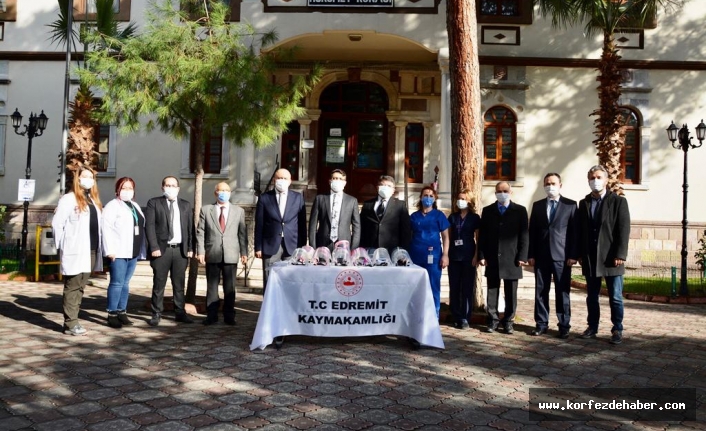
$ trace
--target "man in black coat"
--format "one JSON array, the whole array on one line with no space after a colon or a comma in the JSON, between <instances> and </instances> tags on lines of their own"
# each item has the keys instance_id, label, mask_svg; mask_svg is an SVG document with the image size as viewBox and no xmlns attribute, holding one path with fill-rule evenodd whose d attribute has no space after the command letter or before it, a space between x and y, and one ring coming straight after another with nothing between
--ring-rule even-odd
<instances>
[{"instance_id":1,"label":"man in black coat","mask_svg":"<svg viewBox=\"0 0 706 431\"><path fill-rule=\"evenodd\" d=\"M488 325L487 332L495 332L500 322L506 333L511 335L514 331L513 325L517 303L517 295L518 281L522 276L522 265L526 265L528 250L528 218L526 208L511 201L510 197L512 192L510 184L504 181L496 184L495 190L496 202L483 208L479 233L479 264L486 267L485 272L488 288ZM502 321L499 319L498 310L499 290L501 279L504 283L505 309Z\"/></svg>"},{"instance_id":2,"label":"man in black coat","mask_svg":"<svg viewBox=\"0 0 706 431\"><path fill-rule=\"evenodd\" d=\"M325 246L332 250L335 242L341 240L349 241L351 251L359 246L360 238L360 217L357 199L343 192L346 182L346 175L344 171L339 169L335 169L331 172L330 179L331 194L318 194L312 206L309 223L309 245L314 248Z\"/></svg>"},{"instance_id":3,"label":"man in black coat","mask_svg":"<svg viewBox=\"0 0 706 431\"><path fill-rule=\"evenodd\" d=\"M603 166L595 165L588 172L588 181L592 192L579 202L578 214L580 234L579 248L582 270L587 282L587 291L588 327L580 337L585 338L596 338L600 316L599 297L602 279L604 277L608 290L611 313L612 329L611 343L618 344L622 343L623 319L623 306L622 293L625 268L624 264L627 257L630 232L630 215L627 200L621 196L607 190L607 172Z\"/></svg>"},{"instance_id":4,"label":"man in black coat","mask_svg":"<svg viewBox=\"0 0 706 431\"><path fill-rule=\"evenodd\" d=\"M392 197L395 189L395 179L390 176L384 175L379 178L378 185L378 197L364 202L360 213L361 227L361 233L360 246L366 248L376 248L385 247L391 255L395 249L399 247L407 250L411 237L411 228L409 212L404 202Z\"/></svg>"},{"instance_id":5,"label":"man in black coat","mask_svg":"<svg viewBox=\"0 0 706 431\"><path fill-rule=\"evenodd\" d=\"M576 217L577 202L561 195L561 176L557 173L547 173L543 181L547 198L534 202L530 218L529 229L529 264L535 267L535 300L534 317L536 326L531 335L538 336L547 332L549 316L549 292L553 276L555 287L555 304L560 338L568 338L571 318L570 301L571 268L578 261L578 245Z\"/></svg>"},{"instance_id":6,"label":"man in black coat","mask_svg":"<svg viewBox=\"0 0 706 431\"><path fill-rule=\"evenodd\" d=\"M185 276L188 260L193 254L193 210L191 204L187 201L178 197L179 187L179 180L173 176L166 176L162 182L163 196L155 197L147 202L145 214L145 231L147 243L147 252L153 272L153 286L151 303L152 311L152 317L149 323L152 327L159 325L163 311L163 304L164 292L168 275L171 277L175 315L177 321L188 323L194 322L185 311Z\"/></svg>"}]
</instances>

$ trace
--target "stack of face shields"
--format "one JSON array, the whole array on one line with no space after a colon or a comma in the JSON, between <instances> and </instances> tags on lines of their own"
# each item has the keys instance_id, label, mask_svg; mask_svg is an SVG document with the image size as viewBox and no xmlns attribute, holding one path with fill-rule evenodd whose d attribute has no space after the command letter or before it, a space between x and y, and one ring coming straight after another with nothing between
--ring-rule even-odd
<instances>
[{"instance_id":1,"label":"stack of face shields","mask_svg":"<svg viewBox=\"0 0 706 431\"><path fill-rule=\"evenodd\" d=\"M313 260L313 265L325 266L329 266L331 263L331 254L330 250L326 247L320 247L316 249Z\"/></svg>"},{"instance_id":2,"label":"stack of face shields","mask_svg":"<svg viewBox=\"0 0 706 431\"><path fill-rule=\"evenodd\" d=\"M305 247L295 249L289 261L293 265L311 265L313 261L315 251L312 247L308 246L303 246Z\"/></svg>"},{"instance_id":3,"label":"stack of face shields","mask_svg":"<svg viewBox=\"0 0 706 431\"><path fill-rule=\"evenodd\" d=\"M336 266L349 266L351 263L351 256L350 251L346 248L342 247L334 248L332 255L333 263Z\"/></svg>"},{"instance_id":4,"label":"stack of face shields","mask_svg":"<svg viewBox=\"0 0 706 431\"><path fill-rule=\"evenodd\" d=\"M373 266L392 266L392 262L389 253L386 248L381 247L374 251L373 258L372 257Z\"/></svg>"},{"instance_id":5,"label":"stack of face shields","mask_svg":"<svg viewBox=\"0 0 706 431\"><path fill-rule=\"evenodd\" d=\"M407 251L401 248L396 248L392 255L392 259L393 265L398 266L412 266L412 260Z\"/></svg>"},{"instance_id":6,"label":"stack of face shields","mask_svg":"<svg viewBox=\"0 0 706 431\"><path fill-rule=\"evenodd\" d=\"M368 266L366 267L372 266L372 261L366 249L361 247L354 249L351 258L352 262L354 266Z\"/></svg>"}]
</instances>

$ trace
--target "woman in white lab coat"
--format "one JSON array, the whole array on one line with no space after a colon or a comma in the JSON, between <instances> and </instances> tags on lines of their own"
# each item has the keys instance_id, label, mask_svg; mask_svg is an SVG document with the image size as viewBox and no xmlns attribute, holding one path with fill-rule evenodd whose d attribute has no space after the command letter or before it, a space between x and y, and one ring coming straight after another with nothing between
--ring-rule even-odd
<instances>
[{"instance_id":1,"label":"woman in white lab coat","mask_svg":"<svg viewBox=\"0 0 706 431\"><path fill-rule=\"evenodd\" d=\"M102 271L102 260L100 255L101 243L101 211L102 207L95 179L95 172L86 167L81 167L74 175L71 191L60 198L52 222L52 227L56 245L60 252L61 270L64 279L63 302L64 324L64 333L78 336L85 335L86 331L78 321L78 316L85 287L92 271Z\"/></svg>"},{"instance_id":2,"label":"woman in white lab coat","mask_svg":"<svg viewBox=\"0 0 706 431\"><path fill-rule=\"evenodd\" d=\"M104 208L102 228L103 238L103 255L110 259L110 279L107 291L108 326L115 328L120 328L124 325L132 325L126 312L129 293L129 282L134 272L138 259L145 259L145 218L139 205L133 201L135 190L135 181L128 177L124 177L117 180L115 188L116 198L110 201Z\"/></svg>"}]
</instances>

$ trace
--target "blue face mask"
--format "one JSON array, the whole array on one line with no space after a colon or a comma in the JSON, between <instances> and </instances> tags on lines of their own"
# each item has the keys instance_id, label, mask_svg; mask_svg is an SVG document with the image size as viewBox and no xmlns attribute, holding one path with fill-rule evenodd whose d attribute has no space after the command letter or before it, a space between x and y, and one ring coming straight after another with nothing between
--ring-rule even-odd
<instances>
[{"instance_id":1,"label":"blue face mask","mask_svg":"<svg viewBox=\"0 0 706 431\"><path fill-rule=\"evenodd\" d=\"M433 204L435 200L433 197L426 196L421 198L421 200L423 207L431 207Z\"/></svg>"},{"instance_id":2,"label":"blue face mask","mask_svg":"<svg viewBox=\"0 0 706 431\"><path fill-rule=\"evenodd\" d=\"M228 202L230 198L231 194L230 192L226 191L219 191L218 194L218 200L221 202Z\"/></svg>"}]
</instances>

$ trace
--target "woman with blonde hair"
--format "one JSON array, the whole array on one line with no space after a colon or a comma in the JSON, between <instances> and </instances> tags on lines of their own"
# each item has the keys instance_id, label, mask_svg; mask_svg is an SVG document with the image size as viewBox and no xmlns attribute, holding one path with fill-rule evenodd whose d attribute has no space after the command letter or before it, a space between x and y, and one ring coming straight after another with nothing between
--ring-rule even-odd
<instances>
[{"instance_id":1,"label":"woman with blonde hair","mask_svg":"<svg viewBox=\"0 0 706 431\"><path fill-rule=\"evenodd\" d=\"M476 203L469 189L463 189L456 197L454 204L455 211L447 217L450 225L449 238L450 236L449 265L448 270L450 311L454 320L454 326L459 329L467 329L471 320L474 292L476 282L477 250L477 240L480 223L480 217L476 212Z\"/></svg>"},{"instance_id":2,"label":"woman with blonde hair","mask_svg":"<svg viewBox=\"0 0 706 431\"><path fill-rule=\"evenodd\" d=\"M64 333L76 336L85 335L87 331L77 320L86 284L92 272L102 270L102 260L98 252L101 247L101 213L102 207L95 179L95 172L87 167L81 167L74 175L71 191L60 198L52 222L52 227L56 245L60 253L61 271L64 278L63 301Z\"/></svg>"}]
</instances>

